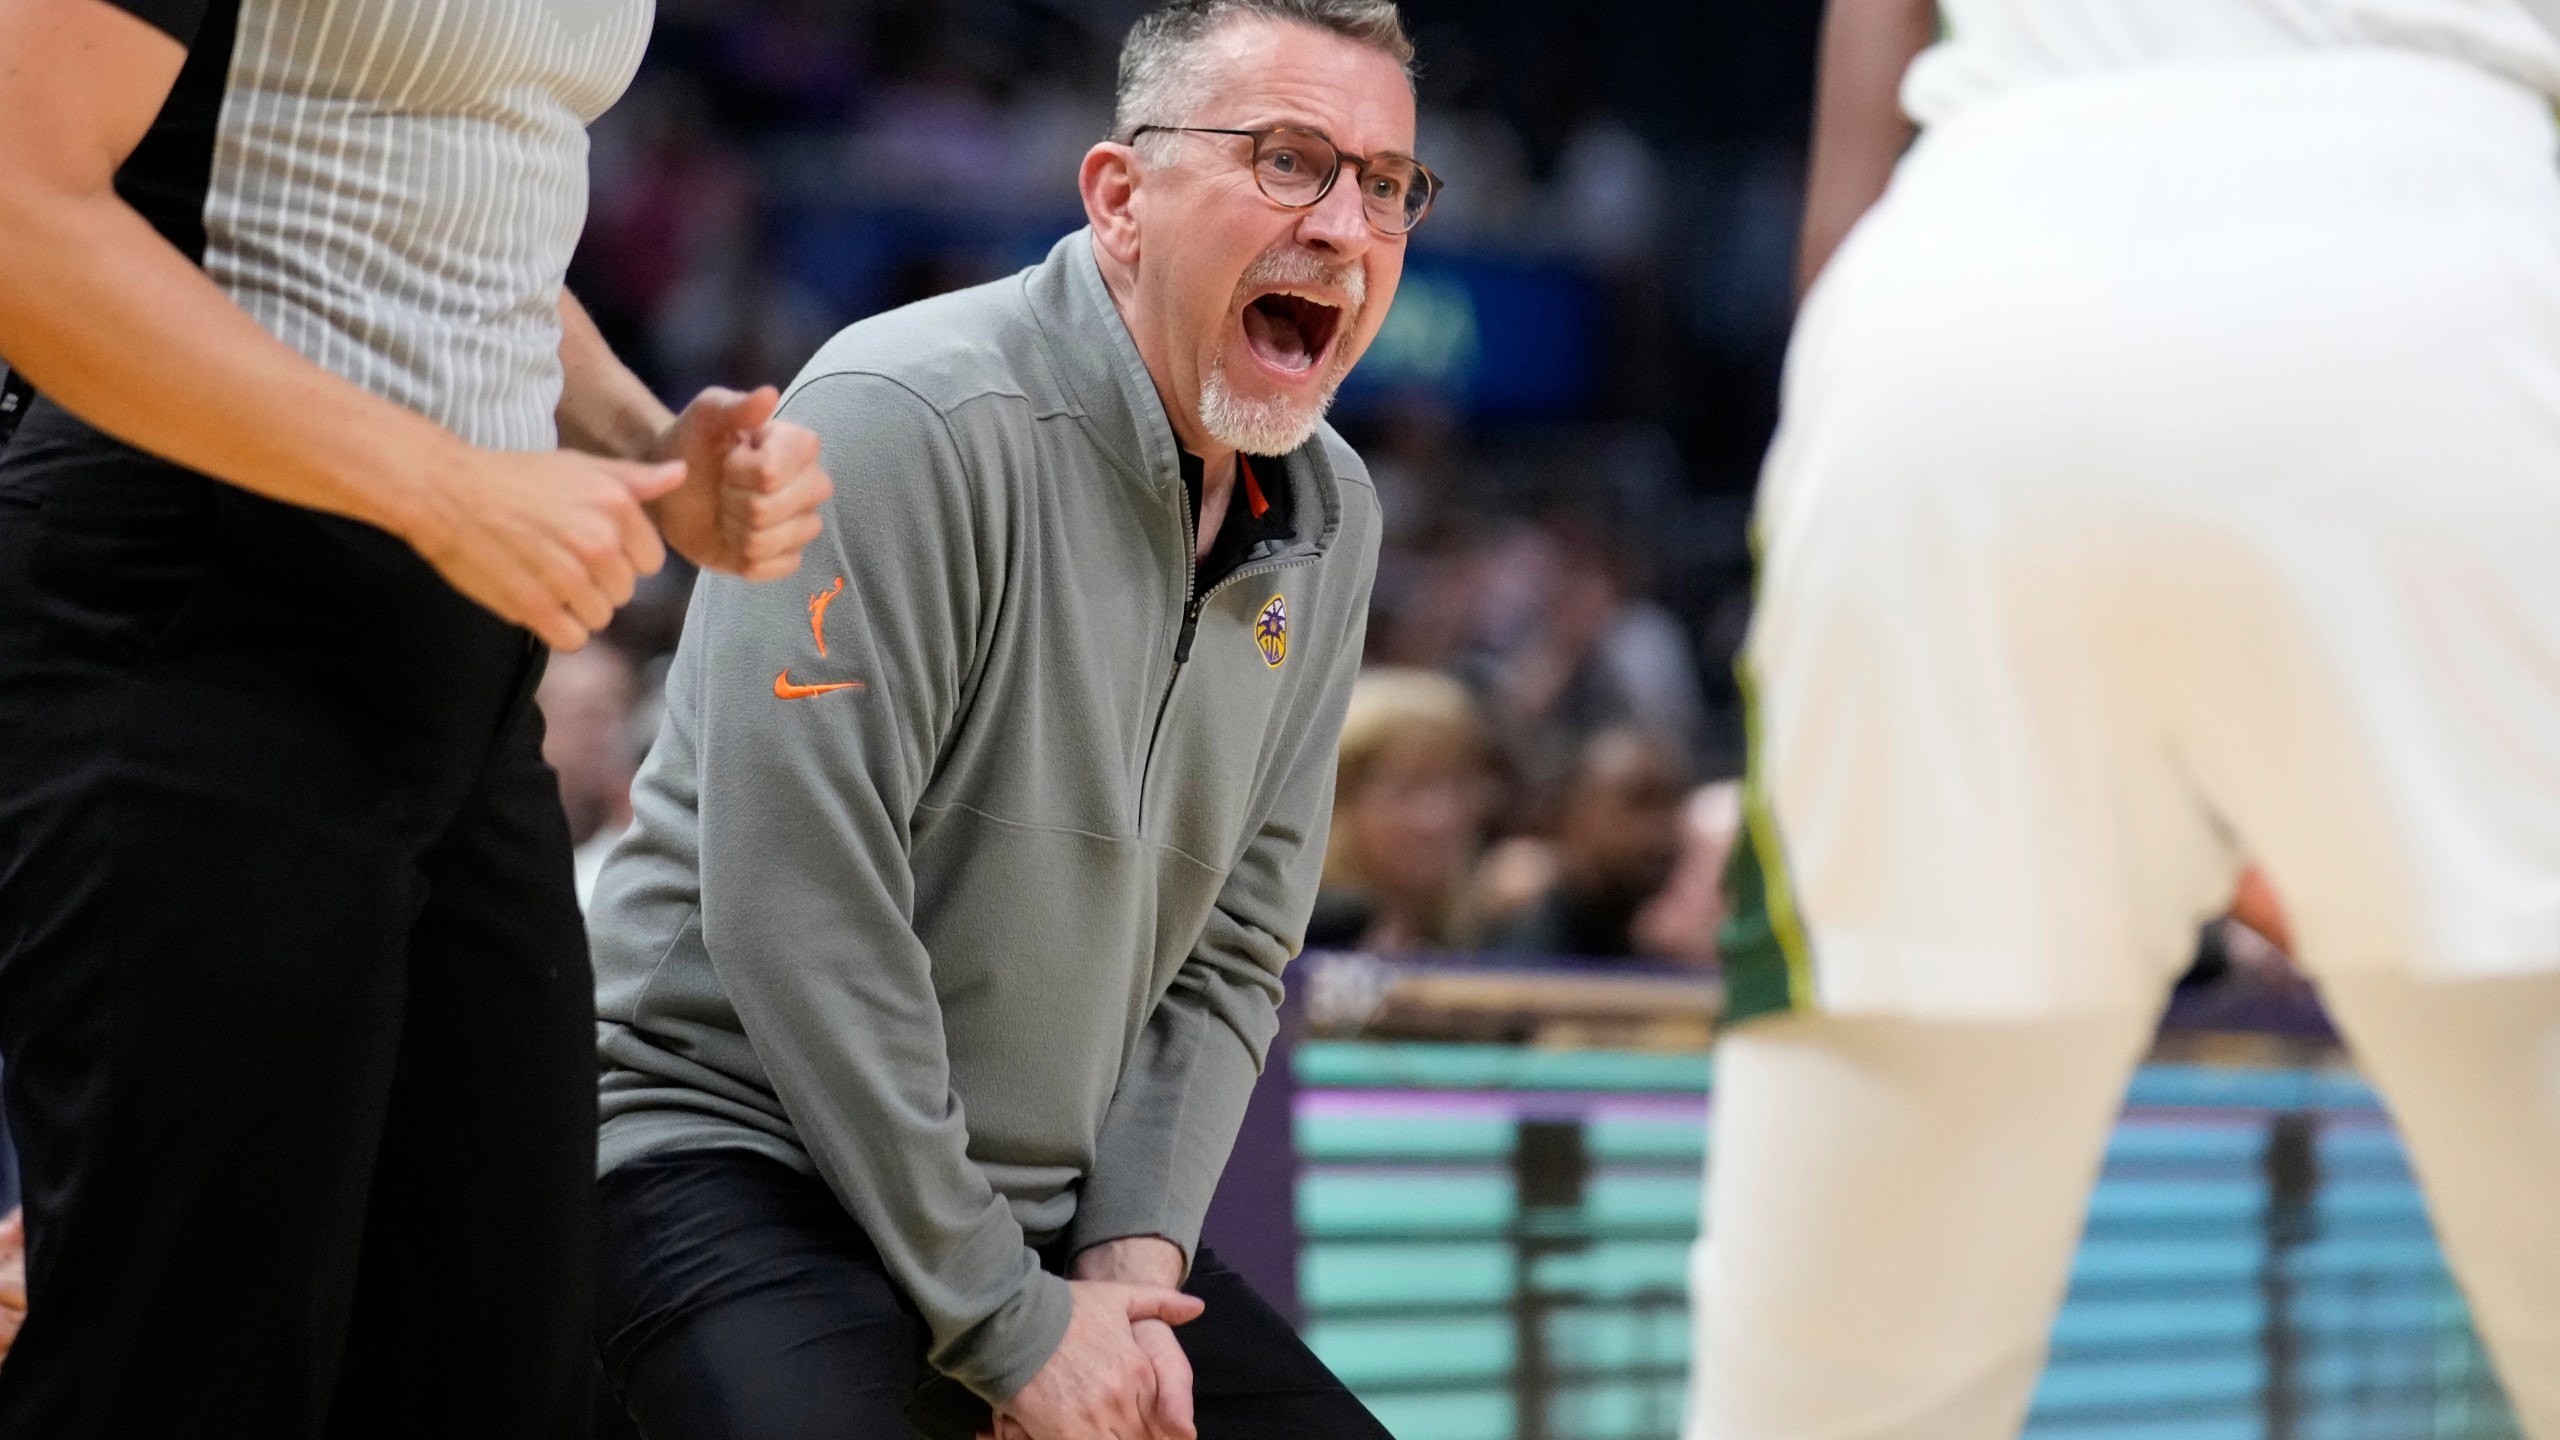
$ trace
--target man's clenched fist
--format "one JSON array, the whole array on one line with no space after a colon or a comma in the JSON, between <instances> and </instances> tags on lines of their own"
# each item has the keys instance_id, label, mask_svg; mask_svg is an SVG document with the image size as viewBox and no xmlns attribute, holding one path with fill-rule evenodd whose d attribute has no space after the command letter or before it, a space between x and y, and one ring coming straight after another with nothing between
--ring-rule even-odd
<instances>
[{"instance_id":1,"label":"man's clenched fist","mask_svg":"<svg viewBox=\"0 0 2560 1440\"><path fill-rule=\"evenodd\" d=\"M818 508L832 493L832 483L820 464L819 439L803 426L774 420L781 394L769 385L747 394L720 388L705 389L680 415L660 443L660 457L685 463L685 482L647 507L668 544L698 566L757 580L777 579L797 570L801 548L821 532Z\"/></svg>"}]
</instances>

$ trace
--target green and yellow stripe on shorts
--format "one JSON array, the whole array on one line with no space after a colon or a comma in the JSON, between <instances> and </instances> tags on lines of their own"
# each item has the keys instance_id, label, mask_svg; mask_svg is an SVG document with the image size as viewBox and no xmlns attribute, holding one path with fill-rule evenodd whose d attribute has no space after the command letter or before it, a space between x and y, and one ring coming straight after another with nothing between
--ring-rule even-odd
<instances>
[{"instance_id":1,"label":"green and yellow stripe on shorts","mask_svg":"<svg viewBox=\"0 0 2560 1440\"><path fill-rule=\"evenodd\" d=\"M1773 1014L1813 1009L1815 1003L1811 948L1797 904L1768 787L1768 757L1757 690L1747 645L1735 665L1744 707L1747 757L1742 799L1742 830L1723 876L1728 909L1717 938L1725 984L1724 1023L1730 1025Z\"/></svg>"}]
</instances>

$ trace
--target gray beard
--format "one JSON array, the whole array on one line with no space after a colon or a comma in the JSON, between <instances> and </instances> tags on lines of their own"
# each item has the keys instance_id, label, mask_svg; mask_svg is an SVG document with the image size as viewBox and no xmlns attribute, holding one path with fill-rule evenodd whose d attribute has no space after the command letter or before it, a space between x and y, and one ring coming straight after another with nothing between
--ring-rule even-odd
<instances>
[{"instance_id":1,"label":"gray beard","mask_svg":"<svg viewBox=\"0 0 2560 1440\"><path fill-rule=\"evenodd\" d=\"M1215 354L1199 400L1199 417L1206 432L1219 443L1250 455L1279 456L1295 451L1309 440L1323 420L1350 368L1346 342L1365 308L1365 273L1356 265L1335 266L1294 247L1280 245L1258 257L1239 282L1240 295L1266 284L1329 281L1345 290L1349 304L1341 319L1336 348L1320 391L1311 405L1302 406L1285 399L1247 400L1237 394L1228 379L1224 349Z\"/></svg>"},{"instance_id":2,"label":"gray beard","mask_svg":"<svg viewBox=\"0 0 2560 1440\"><path fill-rule=\"evenodd\" d=\"M1334 399L1341 377L1331 376L1312 405L1300 405L1279 397L1250 401L1238 395L1228 381L1224 353L1215 356L1199 400L1199 417L1206 432L1220 444L1253 456L1282 456L1294 451L1311 439Z\"/></svg>"}]
</instances>

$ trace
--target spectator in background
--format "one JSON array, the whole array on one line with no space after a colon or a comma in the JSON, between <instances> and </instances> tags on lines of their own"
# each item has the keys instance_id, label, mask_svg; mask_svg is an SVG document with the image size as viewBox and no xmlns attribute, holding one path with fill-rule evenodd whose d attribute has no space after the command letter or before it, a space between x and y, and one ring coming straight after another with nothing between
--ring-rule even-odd
<instances>
[{"instance_id":1,"label":"spectator in background","mask_svg":"<svg viewBox=\"0 0 2560 1440\"><path fill-rule=\"evenodd\" d=\"M1670 881L1683 850L1683 807L1689 792L1688 767L1679 747L1650 730L1622 726L1603 729L1582 745L1559 805L1544 886L1490 927L1484 948L1494 952L1624 958L1639 953L1633 929L1637 915ZM1513 874L1532 868L1515 860Z\"/></svg>"},{"instance_id":2,"label":"spectator in background","mask_svg":"<svg viewBox=\"0 0 2560 1440\"><path fill-rule=\"evenodd\" d=\"M757 202L754 171L745 156L723 138L698 85L679 72L643 76L623 101L594 127L591 157L594 201L574 259L573 281L597 298L592 310L600 330L656 373L670 371L719 346L685 334L706 302L702 297L750 246Z\"/></svg>"},{"instance_id":3,"label":"spectator in background","mask_svg":"<svg viewBox=\"0 0 2560 1440\"><path fill-rule=\"evenodd\" d=\"M1354 688L1339 744L1336 789L1323 883L1307 938L1309 948L1349 948L1387 955L1458 948L1468 942L1466 888L1483 842L1494 790L1490 751L1474 702L1462 685L1447 676L1417 669L1379 668L1364 672Z\"/></svg>"},{"instance_id":4,"label":"spectator in background","mask_svg":"<svg viewBox=\"0 0 2560 1440\"><path fill-rule=\"evenodd\" d=\"M1635 954L1705 969L1717 962L1717 934L1728 911L1721 880L1742 826L1740 782L1728 779L1696 787L1681 806L1679 854L1670 877L1660 891L1639 910L1631 925Z\"/></svg>"},{"instance_id":5,"label":"spectator in background","mask_svg":"<svg viewBox=\"0 0 2560 1440\"><path fill-rule=\"evenodd\" d=\"M1536 802L1560 792L1590 736L1613 727L1638 727L1668 741L1683 769L1695 764L1702 742L1704 705L1686 634L1671 613L1637 593L1637 557L1580 516L1560 510L1514 526L1475 555L1472 571L1450 577L1457 589L1441 602L1467 617L1472 633L1453 665L1485 698L1502 749Z\"/></svg>"},{"instance_id":6,"label":"spectator in background","mask_svg":"<svg viewBox=\"0 0 2560 1440\"><path fill-rule=\"evenodd\" d=\"M634 664L613 644L597 644L552 656L536 695L546 723L542 757L556 773L572 840L576 891L582 910L588 902L606 853L631 822L630 788L635 768L631 718L639 689Z\"/></svg>"}]
</instances>

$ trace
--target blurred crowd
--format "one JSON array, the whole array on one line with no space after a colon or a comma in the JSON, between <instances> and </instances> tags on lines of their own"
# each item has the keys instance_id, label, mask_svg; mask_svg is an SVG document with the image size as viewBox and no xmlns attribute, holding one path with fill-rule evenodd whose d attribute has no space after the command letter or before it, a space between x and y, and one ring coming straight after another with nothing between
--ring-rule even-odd
<instances>
[{"instance_id":1,"label":"blurred crowd","mask_svg":"<svg viewBox=\"0 0 2560 1440\"><path fill-rule=\"evenodd\" d=\"M1696 785L1691 761L1671 734L1636 723L1610 723L1572 738L1563 768L1544 786L1523 783L1523 770L1474 692L1453 676L1428 670L1382 666L1369 669L1356 687L1340 745L1336 799L1322 891L1308 937L1310 947L1395 955L1432 952L1651 959L1693 966L1711 964L1722 907L1718 881L1740 825L1739 787L1730 780Z\"/></svg>"},{"instance_id":2,"label":"blurred crowd","mask_svg":"<svg viewBox=\"0 0 2560 1440\"><path fill-rule=\"evenodd\" d=\"M593 129L591 220L572 279L619 350L663 389L683 393L744 374L786 374L844 320L1018 269L1081 220L1074 180L1083 150L1108 131L1117 41L1141 5L1104 0L667 0L647 62L631 90ZM1422 25L1424 107L1417 148L1448 184L1428 231L1434 246L1532 253L1566 259L1625 289L1657 286L1675 224L1671 168L1628 118L1586 94L1505 103L1489 72L1483 20Z\"/></svg>"}]
</instances>

